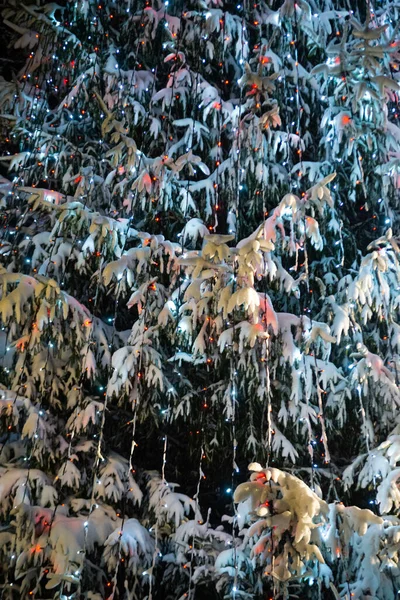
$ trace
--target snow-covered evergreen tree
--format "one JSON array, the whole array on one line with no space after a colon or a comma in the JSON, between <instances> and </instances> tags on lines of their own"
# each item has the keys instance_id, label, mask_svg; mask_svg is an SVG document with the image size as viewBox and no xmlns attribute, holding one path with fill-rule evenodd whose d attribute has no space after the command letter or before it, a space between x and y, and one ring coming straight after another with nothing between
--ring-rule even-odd
<instances>
[{"instance_id":1,"label":"snow-covered evergreen tree","mask_svg":"<svg viewBox=\"0 0 400 600\"><path fill-rule=\"evenodd\" d=\"M400 390L400 252L398 239L400 171L400 6L393 1L274 0L231 3L220 0L65 0L58 2L7 0L2 16L9 50L0 84L0 329L0 591L2 599L177 600L272 598L394 600L400 591Z\"/></svg>"}]
</instances>

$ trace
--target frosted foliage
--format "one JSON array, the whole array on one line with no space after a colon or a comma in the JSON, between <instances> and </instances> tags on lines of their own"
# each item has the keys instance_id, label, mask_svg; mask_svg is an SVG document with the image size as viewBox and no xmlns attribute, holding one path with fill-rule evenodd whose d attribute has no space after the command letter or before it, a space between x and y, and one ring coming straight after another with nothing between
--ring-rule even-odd
<instances>
[{"instance_id":1,"label":"frosted foliage","mask_svg":"<svg viewBox=\"0 0 400 600\"><path fill-rule=\"evenodd\" d=\"M249 552L252 559L263 571L264 576L269 574L280 581L288 581L295 577L304 577L312 583L318 572L324 578L325 584L334 591L337 597L341 598L332 579L343 557L352 552L354 556L354 567L348 570L348 590L355 598L363 598L368 591L378 598L380 589L390 591L390 577L398 577L399 572L397 551L393 549L399 541L400 523L395 517L384 519L369 510L337 503L329 505L299 479L293 475L275 468L263 468L257 463L252 463L248 469L253 472L249 482L240 484L234 494L243 540L242 548ZM282 544L281 539L287 540Z\"/></svg>"},{"instance_id":2,"label":"frosted foliage","mask_svg":"<svg viewBox=\"0 0 400 600\"><path fill-rule=\"evenodd\" d=\"M142 568L150 565L154 549L154 543L148 531L139 523L137 519L129 519L124 524L122 534L120 530L121 524L116 528L114 532L109 535L105 542L104 558L110 570L115 569L118 561L118 552L115 551L120 546L120 552L128 558L130 568L134 571L140 566Z\"/></svg>"},{"instance_id":3,"label":"frosted foliage","mask_svg":"<svg viewBox=\"0 0 400 600\"><path fill-rule=\"evenodd\" d=\"M375 448L371 449L366 456L362 456L355 460L344 472L344 482L348 488L355 483L362 489L368 488L372 483L376 483L377 491L376 500L382 514L389 513L394 509L397 511L400 506L400 436L398 432L399 426L388 436L387 440Z\"/></svg>"},{"instance_id":4,"label":"frosted foliage","mask_svg":"<svg viewBox=\"0 0 400 600\"><path fill-rule=\"evenodd\" d=\"M322 500L303 482L290 474L274 469L260 470L255 473L250 482L241 484L235 491L234 500L239 504L238 511L241 515L241 503L249 498L250 502L250 511L254 511L256 515L264 518L259 520L250 527L247 534L250 539L257 535L258 540L252 550L252 554L260 561L265 562L268 557L269 566L267 570L272 576L284 582L294 576L301 576L305 574L307 561L314 560L325 563L319 547L320 543L319 527L324 523L328 510L327 504ZM273 565L270 559L273 546L277 546L285 531L289 531L289 539L286 543L282 552L274 556ZM289 555L293 557L293 562L289 567Z\"/></svg>"},{"instance_id":5,"label":"frosted foliage","mask_svg":"<svg viewBox=\"0 0 400 600\"><path fill-rule=\"evenodd\" d=\"M2 2L4 67L0 79L0 499L0 586L2 600L53 598L60 600L261 599L393 600L399 591L400 503L400 243L399 239L400 141L400 7L389 0L370 2L284 0L228 3L218 0L73 1L59 4Z\"/></svg>"},{"instance_id":6,"label":"frosted foliage","mask_svg":"<svg viewBox=\"0 0 400 600\"><path fill-rule=\"evenodd\" d=\"M30 545L25 548L25 553L20 555L16 564L20 574L24 573L26 563L40 565L44 558L50 559L54 565L54 574L71 576L76 575L82 565L84 557L83 549L86 543L91 549L96 544L103 545L113 530L117 519L113 510L108 507L98 507L91 517L90 523L83 517L69 517L61 511L59 515L54 518L50 532L49 526L52 510L33 506L29 507L22 504L12 512L17 523L24 530L31 518L35 528L31 528ZM21 540L17 540L17 545L21 546Z\"/></svg>"},{"instance_id":7,"label":"frosted foliage","mask_svg":"<svg viewBox=\"0 0 400 600\"><path fill-rule=\"evenodd\" d=\"M149 493L149 500L150 508L155 511L164 522L170 522L174 523L176 528L180 525L184 518L194 507L194 501L184 494L179 493L174 491L178 484L168 483L164 481L155 473L150 473L150 478L148 483Z\"/></svg>"}]
</instances>

